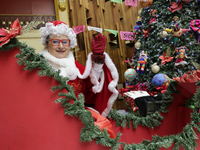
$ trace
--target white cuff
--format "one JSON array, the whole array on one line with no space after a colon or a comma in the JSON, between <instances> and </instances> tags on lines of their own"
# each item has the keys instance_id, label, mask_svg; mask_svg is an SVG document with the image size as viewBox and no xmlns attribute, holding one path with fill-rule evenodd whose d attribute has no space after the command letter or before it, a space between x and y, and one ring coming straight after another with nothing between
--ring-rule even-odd
<instances>
[{"instance_id":1,"label":"white cuff","mask_svg":"<svg viewBox=\"0 0 200 150\"><path fill-rule=\"evenodd\" d=\"M99 80L101 73L103 70L103 64L98 64L94 63L92 69L94 73L97 80Z\"/></svg>"}]
</instances>

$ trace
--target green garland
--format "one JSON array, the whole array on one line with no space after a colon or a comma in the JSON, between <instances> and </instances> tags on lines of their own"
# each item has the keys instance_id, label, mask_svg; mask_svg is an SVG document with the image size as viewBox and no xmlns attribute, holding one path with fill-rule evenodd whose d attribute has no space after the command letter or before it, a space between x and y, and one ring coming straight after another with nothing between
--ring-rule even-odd
<instances>
[{"instance_id":1,"label":"green garland","mask_svg":"<svg viewBox=\"0 0 200 150\"><path fill-rule=\"evenodd\" d=\"M111 150L116 150L122 145L125 150L137 150L135 149L143 150L141 149L150 150L158 150L162 147L167 148L171 147L174 142L175 144L173 149L178 150L180 146L187 150L195 149L197 146L196 140L197 136L194 130L195 127L200 134L200 115L197 110L200 106L200 88L198 88L197 92L192 98L189 104L194 111L191 115L191 120L190 124L186 125L180 134L173 135L161 137L156 135L157 136L152 136L152 141L144 140L138 144L127 144L123 142L118 142L120 138L120 132L115 139L111 139L108 134L106 130L101 131L98 127L94 125L94 122L90 112L84 109L84 97L81 93L78 97L76 97L72 86L65 83L69 79L59 76L59 71L53 70L51 66L47 62L44 57L39 54L35 54L34 49L30 47L23 43L20 43L16 38L12 38L9 43L0 48L0 51L9 50L15 47L20 47L20 55L19 53L15 56L19 59L18 62L19 65L24 65L26 70L31 70L37 68L39 68L38 75L43 76L49 76L54 78L61 83L57 86L52 88L52 90L67 89L68 93L60 93L58 95L66 98L60 98L56 100L57 103L61 103L63 108L65 107L64 111L66 115L75 116L81 120L84 125L81 130L80 141L83 142L89 142L93 140L97 143L107 147L111 147ZM117 121L117 125L121 125L125 128L126 121L129 128L130 126L130 122L133 118L134 120L133 124L135 129L136 129L138 125L143 125L152 128L161 124L159 120L163 120L163 117L157 112L153 114L148 117L138 118L133 117L129 114L125 116L119 115L112 109L109 117L113 118ZM167 108L171 103L173 99L171 95L175 90L175 84L170 84L169 90L167 90L163 99L163 104L159 111L164 112L168 112ZM74 99L74 104L68 103L69 99ZM200 82L196 83L199 87ZM168 99L170 101L164 101Z\"/></svg>"}]
</instances>

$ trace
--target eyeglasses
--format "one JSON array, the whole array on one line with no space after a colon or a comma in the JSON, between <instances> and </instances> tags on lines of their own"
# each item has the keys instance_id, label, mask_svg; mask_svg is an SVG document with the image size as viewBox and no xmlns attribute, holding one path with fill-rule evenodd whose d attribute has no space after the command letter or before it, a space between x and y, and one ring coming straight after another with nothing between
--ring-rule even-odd
<instances>
[{"instance_id":1,"label":"eyeglasses","mask_svg":"<svg viewBox=\"0 0 200 150\"><path fill-rule=\"evenodd\" d=\"M70 40L68 39L61 40L57 39L50 39L52 45L54 46L58 46L60 43L61 42L63 46L69 46L70 44Z\"/></svg>"}]
</instances>

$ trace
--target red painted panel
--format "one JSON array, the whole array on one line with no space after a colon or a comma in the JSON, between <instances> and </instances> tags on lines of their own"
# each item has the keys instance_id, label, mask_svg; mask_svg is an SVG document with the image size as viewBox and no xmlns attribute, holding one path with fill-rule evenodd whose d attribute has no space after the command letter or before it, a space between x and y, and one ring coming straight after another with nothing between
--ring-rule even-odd
<instances>
[{"instance_id":1,"label":"red painted panel","mask_svg":"<svg viewBox=\"0 0 200 150\"><path fill-rule=\"evenodd\" d=\"M43 15L41 14L51 15L55 15L54 0L8 0L1 2L0 9L0 14L38 14Z\"/></svg>"}]
</instances>

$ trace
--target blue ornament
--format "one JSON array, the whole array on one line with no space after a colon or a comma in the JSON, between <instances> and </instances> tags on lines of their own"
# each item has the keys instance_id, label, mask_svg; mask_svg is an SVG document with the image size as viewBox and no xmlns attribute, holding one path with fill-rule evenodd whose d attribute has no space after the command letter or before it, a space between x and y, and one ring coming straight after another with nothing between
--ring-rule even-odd
<instances>
[{"instance_id":1,"label":"blue ornament","mask_svg":"<svg viewBox=\"0 0 200 150\"><path fill-rule=\"evenodd\" d=\"M152 82L153 86L156 88L164 86L169 84L169 81L167 75L160 73L158 74L157 74L153 77Z\"/></svg>"}]
</instances>

